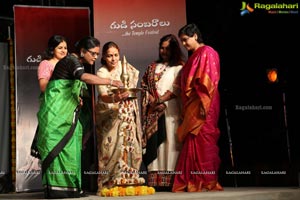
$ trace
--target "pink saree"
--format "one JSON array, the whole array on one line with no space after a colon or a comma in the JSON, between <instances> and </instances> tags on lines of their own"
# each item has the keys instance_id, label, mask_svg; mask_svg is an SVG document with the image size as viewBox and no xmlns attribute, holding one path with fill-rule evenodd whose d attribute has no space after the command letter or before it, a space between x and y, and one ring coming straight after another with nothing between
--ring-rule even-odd
<instances>
[{"instance_id":1,"label":"pink saree","mask_svg":"<svg viewBox=\"0 0 300 200\"><path fill-rule=\"evenodd\" d=\"M218 84L220 76L220 67L218 54L215 50L208 46L203 46L196 50L191 56L182 70L181 79L182 98L183 106L183 121L177 131L178 139L184 143L176 166L176 173L172 190L174 192L199 192L205 190L223 190L222 186L218 183L218 173L220 162L219 153L219 149L217 145L220 133L218 126L218 122L220 105L218 88Z\"/></svg>"}]
</instances>

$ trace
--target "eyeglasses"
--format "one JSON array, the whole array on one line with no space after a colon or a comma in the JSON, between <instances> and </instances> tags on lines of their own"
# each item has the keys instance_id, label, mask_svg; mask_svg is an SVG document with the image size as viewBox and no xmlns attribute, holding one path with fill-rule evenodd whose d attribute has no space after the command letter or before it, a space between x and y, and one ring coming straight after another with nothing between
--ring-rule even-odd
<instances>
[{"instance_id":1,"label":"eyeglasses","mask_svg":"<svg viewBox=\"0 0 300 200\"><path fill-rule=\"evenodd\" d=\"M97 56L98 58L99 54L98 52L94 52L89 50L87 50L93 57Z\"/></svg>"}]
</instances>

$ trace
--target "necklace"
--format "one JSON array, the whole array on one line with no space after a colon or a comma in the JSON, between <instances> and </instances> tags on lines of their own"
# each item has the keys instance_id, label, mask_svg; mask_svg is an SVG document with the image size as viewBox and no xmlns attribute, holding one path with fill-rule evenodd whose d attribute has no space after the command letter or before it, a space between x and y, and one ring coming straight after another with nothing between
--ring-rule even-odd
<instances>
[{"instance_id":1,"label":"necklace","mask_svg":"<svg viewBox=\"0 0 300 200\"><path fill-rule=\"evenodd\" d=\"M165 71L166 71L167 66L163 64L159 67L159 68L158 72L155 72L154 77L155 82L156 81L160 80L160 79Z\"/></svg>"}]
</instances>

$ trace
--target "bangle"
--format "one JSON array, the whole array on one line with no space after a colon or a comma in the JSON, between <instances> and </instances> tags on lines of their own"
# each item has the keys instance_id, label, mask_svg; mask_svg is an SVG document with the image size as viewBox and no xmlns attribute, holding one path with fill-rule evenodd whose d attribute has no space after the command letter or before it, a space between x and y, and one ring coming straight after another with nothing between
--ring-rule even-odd
<instances>
[{"instance_id":1,"label":"bangle","mask_svg":"<svg viewBox=\"0 0 300 200\"><path fill-rule=\"evenodd\" d=\"M115 103L114 95L112 95L112 103Z\"/></svg>"},{"instance_id":2,"label":"bangle","mask_svg":"<svg viewBox=\"0 0 300 200\"><path fill-rule=\"evenodd\" d=\"M113 83L113 79L110 79L110 85L111 87Z\"/></svg>"}]
</instances>

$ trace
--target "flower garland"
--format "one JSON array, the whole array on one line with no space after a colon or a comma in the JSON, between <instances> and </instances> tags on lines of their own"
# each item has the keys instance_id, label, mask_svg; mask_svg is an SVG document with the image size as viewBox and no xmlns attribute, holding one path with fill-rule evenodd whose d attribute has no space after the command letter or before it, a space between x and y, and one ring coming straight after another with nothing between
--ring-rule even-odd
<instances>
[{"instance_id":1,"label":"flower garland","mask_svg":"<svg viewBox=\"0 0 300 200\"><path fill-rule=\"evenodd\" d=\"M151 195L155 193L155 191L154 187L142 186L126 186L128 187L120 186L116 186L109 189L107 188L103 188L101 191L101 196L105 197L109 197L126 196L136 196L147 195Z\"/></svg>"},{"instance_id":2,"label":"flower garland","mask_svg":"<svg viewBox=\"0 0 300 200\"><path fill-rule=\"evenodd\" d=\"M97 195L105 197L130 196L150 195L155 193L155 189L152 187L144 186L145 181L143 177L139 177L138 170L132 167L128 163L128 154L132 153L135 149L133 144L134 138L132 129L134 129L132 125L134 121L134 106L133 102L129 100L124 100L119 105L119 113L118 117L122 122L120 129L119 136L123 137L124 141L120 148L121 148L122 156L119 161L119 172L115 176L111 182L108 187L103 187Z\"/></svg>"}]
</instances>

